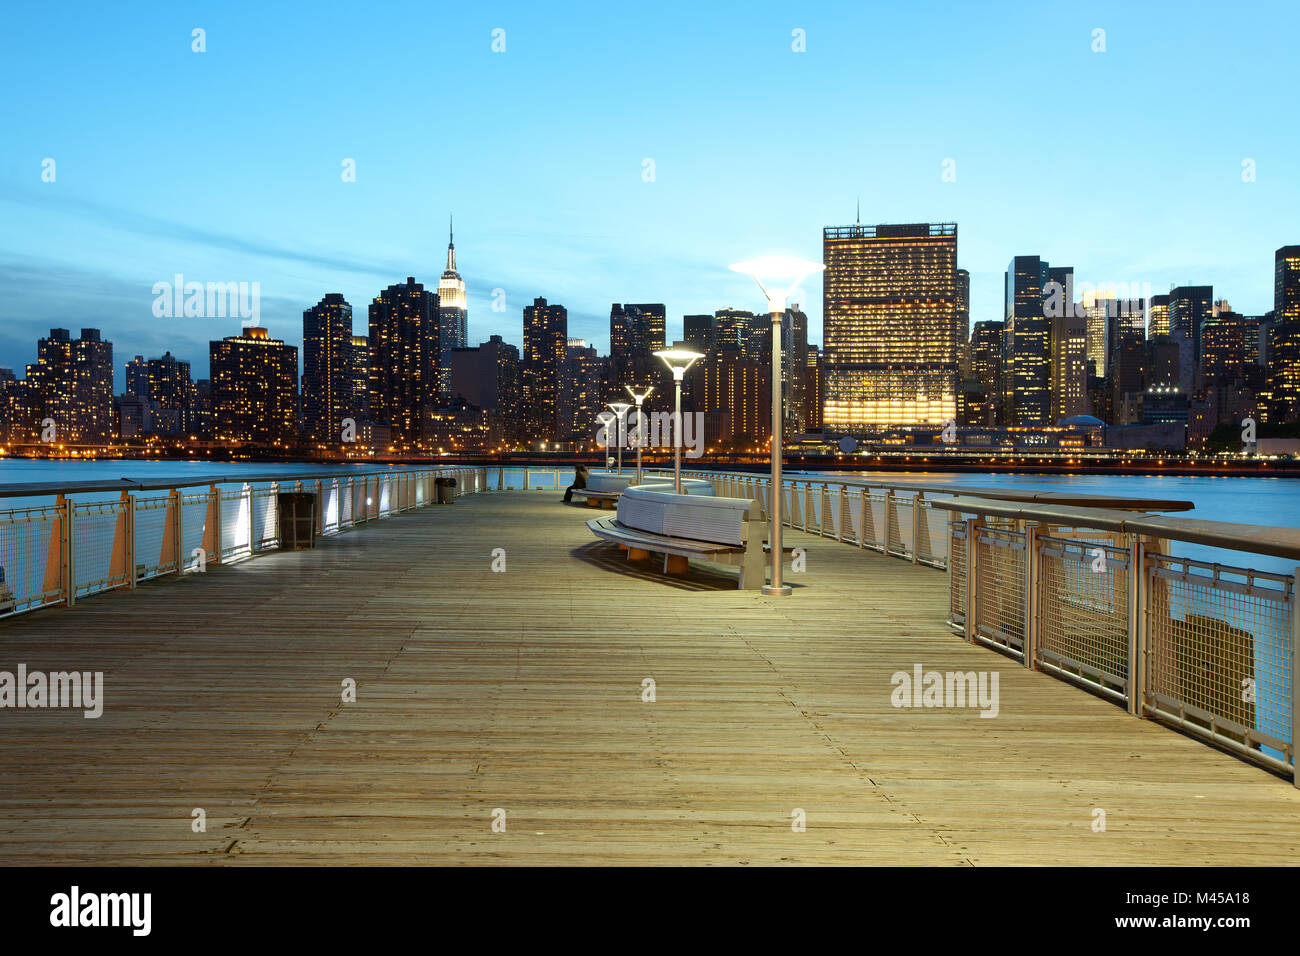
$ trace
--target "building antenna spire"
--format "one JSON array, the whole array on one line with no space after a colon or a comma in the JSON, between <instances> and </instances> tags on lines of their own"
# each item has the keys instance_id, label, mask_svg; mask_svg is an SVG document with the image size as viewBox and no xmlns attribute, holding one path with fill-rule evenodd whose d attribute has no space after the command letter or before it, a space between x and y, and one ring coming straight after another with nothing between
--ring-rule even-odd
<instances>
[{"instance_id":1,"label":"building antenna spire","mask_svg":"<svg viewBox=\"0 0 1300 956\"><path fill-rule=\"evenodd\" d=\"M857 201L856 224L860 226L860 196L858 196Z\"/></svg>"}]
</instances>

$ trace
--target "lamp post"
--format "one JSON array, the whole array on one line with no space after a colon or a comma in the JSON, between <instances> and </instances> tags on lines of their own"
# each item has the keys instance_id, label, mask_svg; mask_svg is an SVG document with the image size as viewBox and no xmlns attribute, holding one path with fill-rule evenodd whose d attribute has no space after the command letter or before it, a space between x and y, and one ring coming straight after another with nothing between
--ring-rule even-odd
<instances>
[{"instance_id":1,"label":"lamp post","mask_svg":"<svg viewBox=\"0 0 1300 956\"><path fill-rule=\"evenodd\" d=\"M611 461L609 454L610 436L609 429L610 423L615 420L615 416L611 412L603 411L596 416L598 421L604 430L605 438L605 447L604 466L607 472Z\"/></svg>"},{"instance_id":2,"label":"lamp post","mask_svg":"<svg viewBox=\"0 0 1300 956\"><path fill-rule=\"evenodd\" d=\"M612 402L607 404L617 417L618 426L617 441L617 474L621 475L621 456L625 433L624 422L625 417L628 411L632 407L630 404L621 402Z\"/></svg>"},{"instance_id":3,"label":"lamp post","mask_svg":"<svg viewBox=\"0 0 1300 956\"><path fill-rule=\"evenodd\" d=\"M673 348L656 351L653 354L662 359L673 373L675 388L674 446L674 489L677 494L682 494L680 467L681 463L682 429L681 400L682 382L686 371L695 361L703 357L702 353L691 350L683 343L676 343Z\"/></svg>"},{"instance_id":4,"label":"lamp post","mask_svg":"<svg viewBox=\"0 0 1300 956\"><path fill-rule=\"evenodd\" d=\"M770 583L762 588L763 595L789 596L792 588L782 583L782 526L783 492L781 482L783 450L782 424L783 420L781 374L781 343L782 319L788 298L806 276L824 270L823 264L784 256L768 256L731 264L730 270L750 275L758 285L768 303L772 324L771 350L772 354L771 389L772 417L770 505L769 509L771 558ZM764 283L764 278L773 287L769 289ZM777 287L778 282L787 284Z\"/></svg>"},{"instance_id":5,"label":"lamp post","mask_svg":"<svg viewBox=\"0 0 1300 956\"><path fill-rule=\"evenodd\" d=\"M642 468L642 450L644 443L644 430L642 406L643 402L654 390L653 386L648 387L644 392L638 394L631 386L624 386L634 400L637 412L637 462L636 481L637 485L642 484L643 477Z\"/></svg>"}]
</instances>

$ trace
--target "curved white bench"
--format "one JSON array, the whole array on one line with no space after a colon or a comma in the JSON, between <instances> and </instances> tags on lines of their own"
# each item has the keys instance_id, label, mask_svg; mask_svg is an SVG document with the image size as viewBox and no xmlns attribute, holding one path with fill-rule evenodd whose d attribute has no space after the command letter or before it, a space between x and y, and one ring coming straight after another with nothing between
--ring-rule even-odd
<instances>
[{"instance_id":1,"label":"curved white bench","mask_svg":"<svg viewBox=\"0 0 1300 956\"><path fill-rule=\"evenodd\" d=\"M685 574L693 558L740 567L739 588L760 589L764 580L764 526L760 521L757 502L748 499L728 498L697 494L675 494L669 485L631 486L619 496L617 518L594 518L587 522L589 529L600 538L611 541L627 550L629 560L646 559L653 553L664 554L664 573ZM794 549L785 548L783 559Z\"/></svg>"},{"instance_id":2,"label":"curved white bench","mask_svg":"<svg viewBox=\"0 0 1300 956\"><path fill-rule=\"evenodd\" d=\"M573 495L582 495L589 506L609 507L618 501L621 493L635 483L635 472L620 474L602 471L589 473L586 489L574 489ZM683 479L683 488L685 493L695 495L714 495L714 488L710 481L699 479ZM662 479L653 479L646 484L662 487L671 487L671 480L666 482Z\"/></svg>"}]
</instances>

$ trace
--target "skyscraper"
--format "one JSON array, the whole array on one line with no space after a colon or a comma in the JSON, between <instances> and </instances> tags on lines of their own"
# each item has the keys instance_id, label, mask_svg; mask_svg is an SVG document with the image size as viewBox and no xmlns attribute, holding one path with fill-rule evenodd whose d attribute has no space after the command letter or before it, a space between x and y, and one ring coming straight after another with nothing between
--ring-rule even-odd
<instances>
[{"instance_id":1,"label":"skyscraper","mask_svg":"<svg viewBox=\"0 0 1300 956\"><path fill-rule=\"evenodd\" d=\"M747 449L771 439L771 370L769 362L747 357L740 349L727 347L711 351L690 370L694 379L695 411L727 423L719 430L719 438Z\"/></svg>"},{"instance_id":2,"label":"skyscraper","mask_svg":"<svg viewBox=\"0 0 1300 956\"><path fill-rule=\"evenodd\" d=\"M53 419L56 441L77 444L103 443L109 440L114 430L112 344L102 340L98 329L82 329L80 338L72 339L67 329L52 329L49 337L38 340L36 364L27 366L26 404L31 427L36 434L43 432L42 421Z\"/></svg>"},{"instance_id":3,"label":"skyscraper","mask_svg":"<svg viewBox=\"0 0 1300 956\"><path fill-rule=\"evenodd\" d=\"M457 269L454 245L454 233L449 222L449 239L446 266L438 285L440 358L439 367L439 392L445 398L450 390L450 354L452 349L468 347L467 320L468 315L466 286Z\"/></svg>"},{"instance_id":4,"label":"skyscraper","mask_svg":"<svg viewBox=\"0 0 1300 956\"><path fill-rule=\"evenodd\" d=\"M1051 393L1052 411L1050 417L1051 423L1059 423L1062 419L1089 414L1088 397L1088 374L1086 320L1072 309L1051 319Z\"/></svg>"},{"instance_id":5,"label":"skyscraper","mask_svg":"<svg viewBox=\"0 0 1300 956\"><path fill-rule=\"evenodd\" d=\"M969 343L970 329L970 275L967 269L958 269L956 273L957 279L958 346L963 347Z\"/></svg>"},{"instance_id":6,"label":"skyscraper","mask_svg":"<svg viewBox=\"0 0 1300 956\"><path fill-rule=\"evenodd\" d=\"M369 417L375 424L388 427L390 438L396 444L418 444L423 436L424 423L429 412L439 404L440 392L439 299L409 276L406 283L390 286L379 294L369 306L370 382Z\"/></svg>"},{"instance_id":7,"label":"skyscraper","mask_svg":"<svg viewBox=\"0 0 1300 956\"><path fill-rule=\"evenodd\" d=\"M684 342L694 349L702 353L716 346L717 340L715 315L710 314L688 315L683 316Z\"/></svg>"},{"instance_id":8,"label":"skyscraper","mask_svg":"<svg viewBox=\"0 0 1300 956\"><path fill-rule=\"evenodd\" d=\"M798 303L791 303L784 312L782 320L782 394L785 429L795 434L806 431L808 419L806 385L809 344L807 331L808 320Z\"/></svg>"},{"instance_id":9,"label":"skyscraper","mask_svg":"<svg viewBox=\"0 0 1300 956\"><path fill-rule=\"evenodd\" d=\"M738 350L745 358L759 360L765 355L770 359L770 354L766 348L771 323L770 315L755 315L752 311L728 308L715 311L714 321L714 340L718 349Z\"/></svg>"},{"instance_id":10,"label":"skyscraper","mask_svg":"<svg viewBox=\"0 0 1300 956\"><path fill-rule=\"evenodd\" d=\"M289 447L297 443L298 435L298 349L272 338L265 327L245 327L238 335L211 342L209 351L214 437L219 441L273 445Z\"/></svg>"},{"instance_id":11,"label":"skyscraper","mask_svg":"<svg viewBox=\"0 0 1300 956\"><path fill-rule=\"evenodd\" d=\"M489 340L477 347L453 350L451 360L451 387L454 398L463 398L473 406L494 412L500 416L502 436L512 442L519 438L521 403L520 354L516 347L503 341L501 335L492 335Z\"/></svg>"},{"instance_id":12,"label":"skyscraper","mask_svg":"<svg viewBox=\"0 0 1300 956\"><path fill-rule=\"evenodd\" d=\"M147 398L150 403L151 430L155 433L177 435L194 433L196 424L194 412L197 396L189 362L178 360L168 351L161 357L149 360L147 364Z\"/></svg>"},{"instance_id":13,"label":"skyscraper","mask_svg":"<svg viewBox=\"0 0 1300 956\"><path fill-rule=\"evenodd\" d=\"M1290 245L1276 249L1274 272L1274 304L1272 324L1267 334L1267 382L1261 402L1265 420L1271 423L1292 422L1300 419L1300 245Z\"/></svg>"},{"instance_id":14,"label":"skyscraper","mask_svg":"<svg viewBox=\"0 0 1300 956\"><path fill-rule=\"evenodd\" d=\"M666 368L652 353L665 347L666 308L662 303L625 304L613 303L610 314L610 386L608 390L611 400L621 400L625 396L624 387L630 385L642 388L649 384L658 384L662 377L660 370Z\"/></svg>"},{"instance_id":15,"label":"skyscraper","mask_svg":"<svg viewBox=\"0 0 1300 956\"><path fill-rule=\"evenodd\" d=\"M523 387L523 439L528 442L557 441L560 424L558 418L558 391L561 366L567 354L567 309L562 305L548 303L545 298L537 297L531 306L525 307L523 317L522 383Z\"/></svg>"},{"instance_id":16,"label":"skyscraper","mask_svg":"<svg viewBox=\"0 0 1300 956\"><path fill-rule=\"evenodd\" d=\"M352 335L350 339L349 366L349 386L351 393L352 407L361 419L369 420L369 389L370 363L369 340L367 336Z\"/></svg>"},{"instance_id":17,"label":"skyscraper","mask_svg":"<svg viewBox=\"0 0 1300 956\"><path fill-rule=\"evenodd\" d=\"M958 329L957 224L920 224L826 227L823 234L824 298L825 428L833 430L857 430L889 425L948 421L956 416Z\"/></svg>"},{"instance_id":18,"label":"skyscraper","mask_svg":"<svg viewBox=\"0 0 1300 956\"><path fill-rule=\"evenodd\" d=\"M1150 315L1148 330L1148 336L1153 337L1159 335L1168 335L1170 331L1169 318L1169 307L1170 299L1169 295L1152 295L1150 301L1149 311Z\"/></svg>"},{"instance_id":19,"label":"skyscraper","mask_svg":"<svg viewBox=\"0 0 1300 956\"><path fill-rule=\"evenodd\" d=\"M1170 289L1168 314L1171 333L1182 331L1191 342L1194 366L1200 362L1200 335L1202 324L1213 315L1213 287L1208 286L1181 286Z\"/></svg>"},{"instance_id":20,"label":"skyscraper","mask_svg":"<svg viewBox=\"0 0 1300 956\"><path fill-rule=\"evenodd\" d=\"M604 406L601 393L603 363L597 355L597 350L582 339L569 339L566 344L566 353L561 365L557 395L558 437L563 440L578 441L592 438L597 431L596 417Z\"/></svg>"},{"instance_id":21,"label":"skyscraper","mask_svg":"<svg viewBox=\"0 0 1300 956\"><path fill-rule=\"evenodd\" d=\"M306 439L316 442L334 443L340 442L344 418L358 419L353 379L352 328L352 308L340 293L328 293L317 305L303 312L303 370L301 387L303 410L303 434Z\"/></svg>"},{"instance_id":22,"label":"skyscraper","mask_svg":"<svg viewBox=\"0 0 1300 956\"><path fill-rule=\"evenodd\" d=\"M1052 358L1051 345L1052 317L1048 315L1049 282L1060 282L1069 276L1067 270L1053 270L1046 261L1037 256L1015 256L1006 270L1004 286L1004 319L1002 353L1002 383L1003 425L1020 427L1039 427L1053 424L1051 386Z\"/></svg>"}]
</instances>

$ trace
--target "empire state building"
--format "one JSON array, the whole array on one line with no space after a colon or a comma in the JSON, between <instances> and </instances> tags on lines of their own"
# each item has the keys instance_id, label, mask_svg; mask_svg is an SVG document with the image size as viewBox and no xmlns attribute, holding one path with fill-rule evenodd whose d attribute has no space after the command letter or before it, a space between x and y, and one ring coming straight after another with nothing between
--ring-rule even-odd
<instances>
[{"instance_id":1,"label":"empire state building","mask_svg":"<svg viewBox=\"0 0 1300 956\"><path fill-rule=\"evenodd\" d=\"M449 238L446 267L438 284L439 314L440 390L445 397L449 398L451 349L468 347L467 334L467 298L465 284L457 270L454 243L454 232L449 223Z\"/></svg>"}]
</instances>

